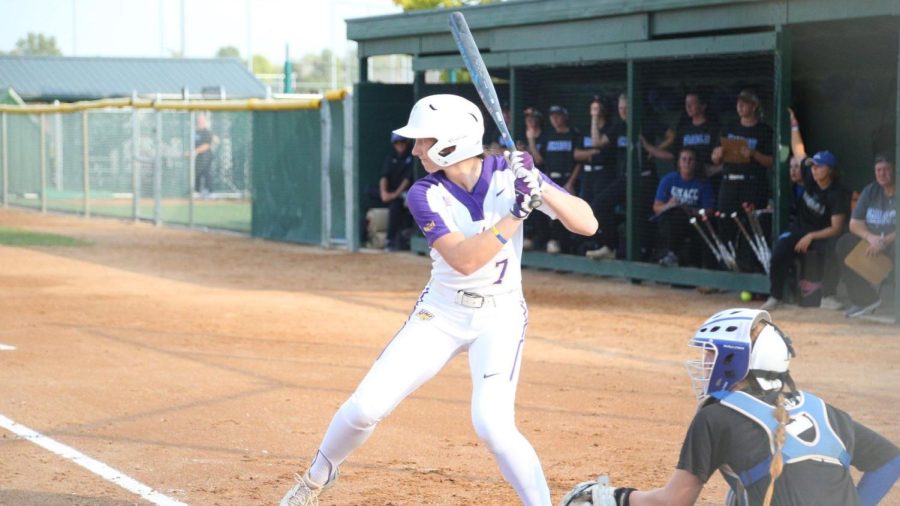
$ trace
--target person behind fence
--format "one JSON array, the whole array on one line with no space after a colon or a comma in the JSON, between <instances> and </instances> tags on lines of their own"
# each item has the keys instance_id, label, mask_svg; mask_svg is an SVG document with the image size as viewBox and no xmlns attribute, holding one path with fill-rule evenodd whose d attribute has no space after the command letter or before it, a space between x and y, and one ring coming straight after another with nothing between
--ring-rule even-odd
<instances>
[{"instance_id":1,"label":"person behind fence","mask_svg":"<svg viewBox=\"0 0 900 506\"><path fill-rule=\"evenodd\" d=\"M528 152L532 157L537 167L543 169L544 163L542 154L546 145L546 141L547 135L543 127L543 115L537 108L529 107L524 110L526 143L523 150Z\"/></svg>"},{"instance_id":2,"label":"person behind fence","mask_svg":"<svg viewBox=\"0 0 900 506\"><path fill-rule=\"evenodd\" d=\"M575 186L581 166L574 158L575 149L579 147L582 140L579 132L569 126L567 109L559 105L554 105L549 108L549 114L552 130L547 133L546 142L540 155L543 162L543 170L553 182L564 188L571 194L575 194ZM570 251L571 246L568 240L568 235L561 223L540 213L535 218L533 239L535 249L545 248L547 253L555 254Z\"/></svg>"},{"instance_id":3,"label":"person behind fence","mask_svg":"<svg viewBox=\"0 0 900 506\"><path fill-rule=\"evenodd\" d=\"M575 149L575 160L583 163L581 179L582 185L581 197L589 203L616 179L616 163L617 149L611 138L613 134L613 123L609 117L607 106L601 96L594 96L589 106L589 112L591 120L590 126L584 134L581 148Z\"/></svg>"},{"instance_id":4,"label":"person behind fence","mask_svg":"<svg viewBox=\"0 0 900 506\"><path fill-rule=\"evenodd\" d=\"M379 195L382 205L388 206L388 224L386 250L391 251L398 251L402 249L409 249L402 232L411 225L411 216L405 204L404 195L413 182L413 167L414 163L409 140L392 132L391 137L393 151L386 157L379 183Z\"/></svg>"},{"instance_id":5,"label":"person behind fence","mask_svg":"<svg viewBox=\"0 0 900 506\"><path fill-rule=\"evenodd\" d=\"M889 493L900 475L900 449L892 442L807 390L798 390L789 368L796 354L791 339L774 324L769 313L758 310L735 308L718 312L703 323L688 344L700 355L686 364L699 406L684 438L675 470L664 487L648 490L612 486L606 476L579 484L564 497L560 506L639 506L652 505L687 506L696 503L705 484L718 470L729 487L723 504L729 506L874 506ZM864 473L858 483L854 485L851 466Z\"/></svg>"},{"instance_id":6,"label":"person behind fence","mask_svg":"<svg viewBox=\"0 0 900 506\"><path fill-rule=\"evenodd\" d=\"M213 140L213 135L209 127L209 121L207 116L201 113L197 115L196 122L196 128L194 134L194 145L193 152L195 159L195 191L204 196L209 195L212 191L212 172L213 154L212 150Z\"/></svg>"},{"instance_id":7,"label":"person behind fence","mask_svg":"<svg viewBox=\"0 0 900 506\"><path fill-rule=\"evenodd\" d=\"M853 318L870 314L876 310L881 304L878 278L891 279L891 273L894 267L894 250L896 242L896 192L895 169L893 158L887 155L878 155L875 160L875 181L866 186L861 193L850 219L849 232L839 239L837 245L837 253L842 262L843 277L852 306L846 313L847 317ZM858 264L847 260L860 243L864 243L862 255L855 253ZM872 278L870 282L861 272Z\"/></svg>"},{"instance_id":8,"label":"person behind fence","mask_svg":"<svg viewBox=\"0 0 900 506\"><path fill-rule=\"evenodd\" d=\"M714 210L715 204L712 188L708 181L699 179L696 175L697 153L689 147L684 147L679 151L678 170L670 173L663 177L659 184L653 206L663 253L658 264L668 267L683 265L699 266L704 257L701 243L689 221L699 209ZM690 241L686 257L677 253L685 250L681 247L686 240Z\"/></svg>"},{"instance_id":9,"label":"person behind fence","mask_svg":"<svg viewBox=\"0 0 900 506\"><path fill-rule=\"evenodd\" d=\"M696 90L690 90L685 96L685 115L681 116L677 125L674 130L671 150L655 146L642 137L642 144L644 148L652 157L667 161L677 160L682 148L691 148L696 154L697 177L702 179L709 178L713 191L718 191L721 179L721 167L713 164L711 155L714 147L719 145L719 139L720 127L708 119L706 100L701 92Z\"/></svg>"},{"instance_id":10,"label":"person behind fence","mask_svg":"<svg viewBox=\"0 0 900 506\"><path fill-rule=\"evenodd\" d=\"M471 417L475 432L495 458L504 478L510 483L524 506L548 506L552 500L537 452L517 428L515 420L515 397L521 366L528 313L521 281L522 223L535 211L562 221L568 230L581 235L594 234L597 224L586 202L567 193L536 168L528 153L516 151L505 157L482 154L483 117L476 104L456 95L432 95L419 100L412 109L408 124L395 132L416 140L412 154L420 159L427 175L415 182L409 193L409 207L431 247L432 275L405 324L391 340L350 397L336 412L310 465L284 497L280 506L310 506L316 504L319 494L337 481L339 465L369 438L375 428L405 398L436 375L456 355L468 352L471 384ZM532 208L533 196L544 199L539 208Z\"/></svg>"},{"instance_id":11,"label":"person behind fence","mask_svg":"<svg viewBox=\"0 0 900 506\"><path fill-rule=\"evenodd\" d=\"M521 151L527 151L532 157L536 166L542 169L544 165L541 153L546 143L546 134L543 128L543 114L536 108L532 107L528 107L524 110L525 136L525 140L517 140L517 148ZM528 220L523 226L524 239L523 248L529 251L534 249L535 243L534 239L535 231L535 220Z\"/></svg>"},{"instance_id":12,"label":"person behind fence","mask_svg":"<svg viewBox=\"0 0 900 506\"><path fill-rule=\"evenodd\" d=\"M617 106L619 119L611 129L610 139L616 146L617 178L592 200L591 205L600 225L600 229L594 239L600 247L585 252L586 257L596 260L617 259L617 251L621 253L618 227L621 220L620 216L626 206L627 190L627 179L626 172L628 157L628 139L627 132L628 96L623 92L619 97ZM634 165L637 187L636 217L638 221L637 227L642 253L650 251L649 245L653 227L649 220L652 213L652 206L658 183L655 168L650 164L643 165L640 158Z\"/></svg>"},{"instance_id":13,"label":"person behind fence","mask_svg":"<svg viewBox=\"0 0 900 506\"><path fill-rule=\"evenodd\" d=\"M748 203L756 209L767 208L769 197L768 170L773 166L773 129L761 120L760 100L755 92L743 89L738 95L736 105L739 120L735 123L727 125L721 130L719 137L720 145L714 148L711 155L713 165L723 164L722 178L717 201L719 210L727 219L719 220L719 229L723 242L730 241L737 244L737 262L742 271L753 272L763 270L746 241L738 241L738 226L730 217L732 213L737 212L740 220L745 220L743 206ZM764 220L763 230L769 229Z\"/></svg>"},{"instance_id":14,"label":"person behind fence","mask_svg":"<svg viewBox=\"0 0 900 506\"><path fill-rule=\"evenodd\" d=\"M769 276L770 286L770 296L760 308L771 311L782 304L789 270L797 256L803 257L805 273L799 291L801 305L810 305L831 308L838 304L835 299L840 270L834 250L837 239L843 232L849 212L850 194L837 179L837 159L830 151L821 151L805 161L803 166L804 192L799 200L795 216L788 229L778 237L773 246Z\"/></svg>"}]
</instances>

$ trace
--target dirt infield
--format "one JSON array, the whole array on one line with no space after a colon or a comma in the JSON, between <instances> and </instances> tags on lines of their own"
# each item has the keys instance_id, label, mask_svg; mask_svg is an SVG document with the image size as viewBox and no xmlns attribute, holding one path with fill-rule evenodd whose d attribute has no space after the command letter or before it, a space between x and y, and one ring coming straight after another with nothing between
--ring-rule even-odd
<instances>
[{"instance_id":1,"label":"dirt infield","mask_svg":"<svg viewBox=\"0 0 900 506\"><path fill-rule=\"evenodd\" d=\"M210 234L102 219L94 220L0 209L0 226L61 234L93 242L87 247L0 248L0 343L17 347L0 353L0 414L76 449L177 500L196 505L274 505L292 481L292 474L309 462L329 420L406 317L430 274L428 259L410 254L342 253L223 234ZM518 397L518 425L540 454L556 502L576 482L607 472L614 483L638 487L660 486L673 469L684 432L695 407L682 361L691 356L685 342L700 323L716 310L741 304L734 294L703 296L694 291L526 269L524 285L530 308L530 323ZM465 358L456 358L440 375L406 400L343 467L339 485L322 498L325 505L505 505L518 503L486 448L478 441L469 419L470 382ZM847 321L839 312L793 309L776 312L777 323L793 337L799 354L792 369L799 384L819 394L893 440L900 443L900 332L899 327ZM146 504L138 496L0 428L0 505L104 505ZM722 504L725 483L716 476L705 489L700 504ZM895 490L882 504L900 504L900 491Z\"/></svg>"}]
</instances>

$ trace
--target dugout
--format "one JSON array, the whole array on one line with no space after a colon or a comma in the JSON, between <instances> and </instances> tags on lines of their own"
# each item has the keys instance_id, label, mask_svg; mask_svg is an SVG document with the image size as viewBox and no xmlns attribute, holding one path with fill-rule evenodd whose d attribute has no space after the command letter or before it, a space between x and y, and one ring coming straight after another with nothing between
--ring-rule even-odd
<instances>
[{"instance_id":1,"label":"dugout","mask_svg":"<svg viewBox=\"0 0 900 506\"><path fill-rule=\"evenodd\" d=\"M763 121L772 127L774 163L769 182L774 209L771 232L775 236L787 225L789 199L788 162L790 131L787 108L792 106L800 120L808 152L829 149L839 156L842 182L856 192L873 179L873 159L876 152L898 152L900 133L898 126L898 40L900 36L900 4L894 1L808 0L754 1L710 0L593 1L585 0L524 0L463 8L502 101L511 104L513 136L523 138L523 108L532 105L545 111L552 102L568 107L571 125L582 129L589 124L588 107L592 95L604 95L609 101L625 91L629 110L627 172L649 164L658 177L674 169L672 163L648 158L639 146L641 133L655 141L682 116L684 95L688 89L703 88L709 113L721 122L736 120L735 101L740 90L750 88L760 97ZM448 29L448 10L439 10L348 20L348 37L359 43L360 81L355 91L356 125L355 160L360 186L378 180L379 155L390 130L403 123L416 98L445 89L476 99L471 83L451 81L464 67ZM641 242L652 241L637 230L637 178L630 174L626 209L627 255L623 260L596 262L572 255L526 254L525 265L662 282L768 292L768 280L763 274L692 268L669 269L641 260ZM410 85L369 82L366 70L371 56L410 54L415 77Z\"/></svg>"}]
</instances>

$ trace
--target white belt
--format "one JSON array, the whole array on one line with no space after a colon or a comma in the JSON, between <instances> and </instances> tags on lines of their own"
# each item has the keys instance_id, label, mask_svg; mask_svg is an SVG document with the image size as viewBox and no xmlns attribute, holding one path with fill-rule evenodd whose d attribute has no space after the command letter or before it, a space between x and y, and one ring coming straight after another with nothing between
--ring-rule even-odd
<instances>
[{"instance_id":1,"label":"white belt","mask_svg":"<svg viewBox=\"0 0 900 506\"><path fill-rule=\"evenodd\" d=\"M604 165L584 165L582 170L586 173L597 172L603 171L605 167Z\"/></svg>"},{"instance_id":2,"label":"white belt","mask_svg":"<svg viewBox=\"0 0 900 506\"><path fill-rule=\"evenodd\" d=\"M430 291L444 298L452 298L455 303L462 306L472 308L493 307L497 307L498 303L497 297L519 291L518 289L510 289L502 292L490 294L479 293L476 289L463 289L457 290L439 285L432 284L429 288Z\"/></svg>"}]
</instances>

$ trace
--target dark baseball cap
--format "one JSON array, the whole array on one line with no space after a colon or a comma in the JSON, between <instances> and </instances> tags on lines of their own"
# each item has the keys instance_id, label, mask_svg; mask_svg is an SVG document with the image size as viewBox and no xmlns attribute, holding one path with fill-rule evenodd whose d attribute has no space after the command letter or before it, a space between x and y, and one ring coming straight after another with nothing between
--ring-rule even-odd
<instances>
[{"instance_id":1,"label":"dark baseball cap","mask_svg":"<svg viewBox=\"0 0 900 506\"><path fill-rule=\"evenodd\" d=\"M549 108L548 113L550 114L559 113L557 114L562 114L568 117L568 113L566 108L562 106L558 105L553 105Z\"/></svg>"},{"instance_id":2,"label":"dark baseball cap","mask_svg":"<svg viewBox=\"0 0 900 506\"><path fill-rule=\"evenodd\" d=\"M524 114L526 116L533 116L539 119L543 118L543 114L537 109L532 107L529 107L525 109Z\"/></svg>"},{"instance_id":3,"label":"dark baseball cap","mask_svg":"<svg viewBox=\"0 0 900 506\"><path fill-rule=\"evenodd\" d=\"M395 133L391 133L391 141L392 143L401 142L407 142L407 138L404 137Z\"/></svg>"}]
</instances>

